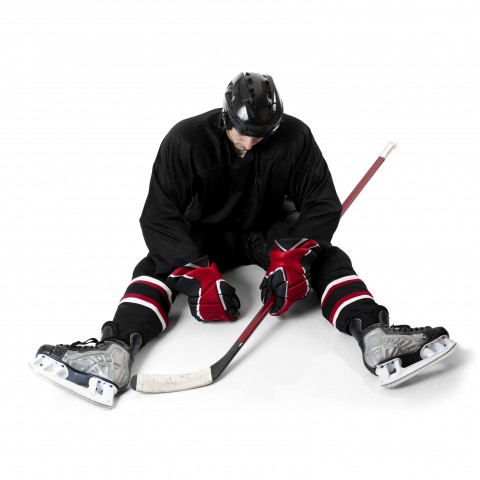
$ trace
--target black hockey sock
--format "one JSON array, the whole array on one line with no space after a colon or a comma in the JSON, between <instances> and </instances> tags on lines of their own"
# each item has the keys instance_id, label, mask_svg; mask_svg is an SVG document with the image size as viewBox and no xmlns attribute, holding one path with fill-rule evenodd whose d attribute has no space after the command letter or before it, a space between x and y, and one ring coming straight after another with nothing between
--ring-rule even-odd
<instances>
[{"instance_id":1,"label":"black hockey sock","mask_svg":"<svg viewBox=\"0 0 480 480\"><path fill-rule=\"evenodd\" d=\"M364 282L356 275L346 275L330 282L325 288L321 298L321 306L324 317L338 329L345 333L349 333L349 325L352 319L359 317L369 324L376 322L378 317L377 311L379 307L368 290Z\"/></svg>"},{"instance_id":2,"label":"black hockey sock","mask_svg":"<svg viewBox=\"0 0 480 480\"><path fill-rule=\"evenodd\" d=\"M139 276L132 280L120 302L112 322L108 322L103 326L110 326L120 339L129 339L131 333L139 333L142 337L144 345L165 329L168 323L168 314L170 310L173 299L173 295L170 289L161 281L152 277L146 276Z\"/></svg>"}]
</instances>

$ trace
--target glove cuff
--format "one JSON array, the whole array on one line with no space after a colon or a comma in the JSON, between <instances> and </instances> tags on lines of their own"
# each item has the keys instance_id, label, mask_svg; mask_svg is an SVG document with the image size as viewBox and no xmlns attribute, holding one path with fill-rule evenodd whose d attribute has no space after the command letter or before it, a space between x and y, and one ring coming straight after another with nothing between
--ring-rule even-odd
<instances>
[{"instance_id":1,"label":"glove cuff","mask_svg":"<svg viewBox=\"0 0 480 480\"><path fill-rule=\"evenodd\" d=\"M275 243L275 248L279 250L284 252L297 249L298 248L305 248L312 249L317 247L320 248L317 242L313 240L311 240L304 238L288 238L286 239L276 239L274 243Z\"/></svg>"}]
</instances>

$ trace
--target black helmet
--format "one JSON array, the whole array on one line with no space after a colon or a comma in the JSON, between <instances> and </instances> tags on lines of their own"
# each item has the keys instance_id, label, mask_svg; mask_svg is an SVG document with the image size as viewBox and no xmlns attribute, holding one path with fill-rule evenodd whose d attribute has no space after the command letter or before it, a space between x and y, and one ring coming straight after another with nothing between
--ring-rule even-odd
<instances>
[{"instance_id":1,"label":"black helmet","mask_svg":"<svg viewBox=\"0 0 480 480\"><path fill-rule=\"evenodd\" d=\"M228 130L233 127L243 135L258 137L265 137L273 133L279 126L282 120L283 112L283 104L271 76L250 72L241 72L229 84L225 92L223 110L222 114L225 126Z\"/></svg>"}]
</instances>

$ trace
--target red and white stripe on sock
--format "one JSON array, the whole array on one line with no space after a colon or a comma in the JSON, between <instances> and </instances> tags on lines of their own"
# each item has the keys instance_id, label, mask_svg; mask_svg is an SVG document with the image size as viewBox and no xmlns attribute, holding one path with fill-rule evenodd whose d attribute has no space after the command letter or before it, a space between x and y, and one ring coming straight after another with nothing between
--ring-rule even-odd
<instances>
[{"instance_id":1,"label":"red and white stripe on sock","mask_svg":"<svg viewBox=\"0 0 480 480\"><path fill-rule=\"evenodd\" d=\"M172 292L168 286L163 282L152 277L148 276L140 276L133 279L127 289L125 295L120 299L120 304L127 303L139 305L147 308L154 313L162 325L164 330L168 323L168 316L172 303Z\"/></svg>"},{"instance_id":2,"label":"red and white stripe on sock","mask_svg":"<svg viewBox=\"0 0 480 480\"><path fill-rule=\"evenodd\" d=\"M325 289L321 299L321 306L323 315L332 325L337 326L337 321L342 314L346 314L350 306L354 308L359 301L370 301L375 303L372 295L368 290L364 282L356 275L349 275L337 279L329 283Z\"/></svg>"}]
</instances>

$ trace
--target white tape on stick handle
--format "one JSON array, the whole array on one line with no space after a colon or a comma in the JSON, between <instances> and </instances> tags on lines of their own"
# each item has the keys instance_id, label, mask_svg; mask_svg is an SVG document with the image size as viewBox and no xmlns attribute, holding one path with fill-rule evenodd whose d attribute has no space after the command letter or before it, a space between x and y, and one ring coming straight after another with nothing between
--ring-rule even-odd
<instances>
[{"instance_id":1,"label":"white tape on stick handle","mask_svg":"<svg viewBox=\"0 0 480 480\"><path fill-rule=\"evenodd\" d=\"M381 157L386 159L389 154L390 154L392 150L396 148L398 144L398 142L394 141L390 141L387 146L381 154Z\"/></svg>"}]
</instances>

